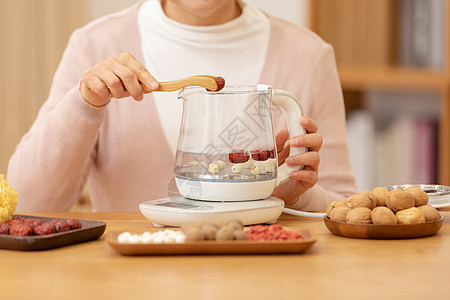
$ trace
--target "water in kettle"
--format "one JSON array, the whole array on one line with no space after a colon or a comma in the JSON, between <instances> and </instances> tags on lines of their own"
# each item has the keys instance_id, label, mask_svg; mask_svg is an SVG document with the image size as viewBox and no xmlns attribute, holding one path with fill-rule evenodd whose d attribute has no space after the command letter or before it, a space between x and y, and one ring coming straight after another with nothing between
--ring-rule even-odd
<instances>
[{"instance_id":1,"label":"water in kettle","mask_svg":"<svg viewBox=\"0 0 450 300\"><path fill-rule=\"evenodd\" d=\"M175 175L188 178L194 178L199 180L216 181L241 181L270 180L277 177L277 171L278 163L274 149L263 149L261 150L253 150L249 151L243 150L234 150L229 153L216 153L213 155L209 153L196 153L177 150L175 169Z\"/></svg>"}]
</instances>

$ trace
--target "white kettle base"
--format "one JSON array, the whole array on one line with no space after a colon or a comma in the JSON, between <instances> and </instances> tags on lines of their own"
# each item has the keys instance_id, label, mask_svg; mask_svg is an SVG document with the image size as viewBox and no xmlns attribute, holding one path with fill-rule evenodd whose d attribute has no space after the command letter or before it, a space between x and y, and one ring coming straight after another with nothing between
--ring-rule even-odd
<instances>
[{"instance_id":1,"label":"white kettle base","mask_svg":"<svg viewBox=\"0 0 450 300\"><path fill-rule=\"evenodd\" d=\"M266 199L270 197L277 183L277 178L266 180L242 181L223 180L221 181L211 181L191 179L179 176L175 176L176 185L180 194L187 198L191 199L211 201L224 201L229 202L246 201L258 199Z\"/></svg>"},{"instance_id":2,"label":"white kettle base","mask_svg":"<svg viewBox=\"0 0 450 300\"><path fill-rule=\"evenodd\" d=\"M215 222L223 222L233 218L238 218L246 225L266 223L274 223L283 211L284 203L281 199L271 196L268 199L248 201L225 202L194 200L179 196L173 196L171 197L148 201L140 204L139 209L144 216L151 221L158 227L171 226L180 226L185 223L214 221Z\"/></svg>"}]
</instances>

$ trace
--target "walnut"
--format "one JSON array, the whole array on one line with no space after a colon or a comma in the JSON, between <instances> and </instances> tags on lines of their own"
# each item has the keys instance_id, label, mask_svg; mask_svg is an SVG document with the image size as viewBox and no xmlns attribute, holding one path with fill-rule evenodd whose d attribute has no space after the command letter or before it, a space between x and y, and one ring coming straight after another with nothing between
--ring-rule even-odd
<instances>
[{"instance_id":1,"label":"walnut","mask_svg":"<svg viewBox=\"0 0 450 300\"><path fill-rule=\"evenodd\" d=\"M347 207L352 208L352 204L353 198L358 194L354 194L350 196L345 199L344 202L347 206Z\"/></svg>"},{"instance_id":2,"label":"walnut","mask_svg":"<svg viewBox=\"0 0 450 300\"><path fill-rule=\"evenodd\" d=\"M331 219L331 212L334 208L339 207L343 207L347 205L342 201L334 201L327 205L326 215Z\"/></svg>"},{"instance_id":3,"label":"walnut","mask_svg":"<svg viewBox=\"0 0 450 300\"><path fill-rule=\"evenodd\" d=\"M416 207L412 207L407 209L401 210L396 213L396 217L398 222L398 224L413 224L424 223L425 219L424 215L421 210Z\"/></svg>"},{"instance_id":4,"label":"walnut","mask_svg":"<svg viewBox=\"0 0 450 300\"><path fill-rule=\"evenodd\" d=\"M413 186L405 188L405 191L411 195L412 195L415 201L415 205L416 207L424 205L428 203L428 195L424 190L417 186Z\"/></svg>"},{"instance_id":5,"label":"walnut","mask_svg":"<svg viewBox=\"0 0 450 300\"><path fill-rule=\"evenodd\" d=\"M346 222L346 218L347 214L352 210L350 208L345 206L340 206L342 207L336 207L331 211L330 215L330 219L337 222Z\"/></svg>"},{"instance_id":6,"label":"walnut","mask_svg":"<svg viewBox=\"0 0 450 300\"><path fill-rule=\"evenodd\" d=\"M397 189L398 190L393 190L389 192L388 198L386 203L387 207L388 207L395 212L413 207L414 207L415 203L415 201L411 194L407 193L406 191Z\"/></svg>"},{"instance_id":7,"label":"walnut","mask_svg":"<svg viewBox=\"0 0 450 300\"><path fill-rule=\"evenodd\" d=\"M386 188L382 187L377 187L372 190L373 197L376 199L377 203L377 206L386 206L386 202L388 197L389 192Z\"/></svg>"},{"instance_id":8,"label":"walnut","mask_svg":"<svg viewBox=\"0 0 450 300\"><path fill-rule=\"evenodd\" d=\"M426 222L431 221L437 220L441 218L441 216L438 210L432 206L427 204L425 205L424 205L417 207L420 211L421 210L424 215L425 219Z\"/></svg>"},{"instance_id":9,"label":"walnut","mask_svg":"<svg viewBox=\"0 0 450 300\"><path fill-rule=\"evenodd\" d=\"M362 191L351 196L346 199L346 203L348 207L352 208L361 207L366 207L370 209L372 209L377 206L376 200L373 196L372 192L370 191Z\"/></svg>"},{"instance_id":10,"label":"walnut","mask_svg":"<svg viewBox=\"0 0 450 300\"><path fill-rule=\"evenodd\" d=\"M346 217L346 222L351 223L355 223L368 224L372 223L371 218L372 210L366 207L357 207L348 212L348 213Z\"/></svg>"},{"instance_id":11,"label":"walnut","mask_svg":"<svg viewBox=\"0 0 450 300\"><path fill-rule=\"evenodd\" d=\"M393 225L397 224L397 221L396 216L392 210L385 206L379 206L375 208L374 208L371 215L372 219L372 223L378 225Z\"/></svg>"}]
</instances>

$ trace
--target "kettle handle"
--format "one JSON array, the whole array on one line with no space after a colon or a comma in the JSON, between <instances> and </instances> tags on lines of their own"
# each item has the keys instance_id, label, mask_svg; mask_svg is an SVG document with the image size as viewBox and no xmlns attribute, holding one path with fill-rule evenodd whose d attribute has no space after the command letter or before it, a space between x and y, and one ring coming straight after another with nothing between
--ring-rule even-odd
<instances>
[{"instance_id":1,"label":"kettle handle","mask_svg":"<svg viewBox=\"0 0 450 300\"><path fill-rule=\"evenodd\" d=\"M306 134L305 130L299 123L300 118L303 116L303 109L300 102L295 96L290 93L286 91L277 89L273 89L272 96L272 103L281 107L286 111L287 115L287 122L289 134L290 138L291 137L299 135ZM290 180L291 180L290 174L292 171L299 170L303 168L303 166L289 166L285 163L278 168L277 186ZM305 147L290 147L290 156L295 155L303 153L309 150Z\"/></svg>"}]
</instances>

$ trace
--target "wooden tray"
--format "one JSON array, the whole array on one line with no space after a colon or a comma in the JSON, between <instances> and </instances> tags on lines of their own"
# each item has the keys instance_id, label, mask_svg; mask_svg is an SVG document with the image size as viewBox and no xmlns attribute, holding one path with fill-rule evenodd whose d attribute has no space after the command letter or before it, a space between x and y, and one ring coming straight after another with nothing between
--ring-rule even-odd
<instances>
[{"instance_id":1,"label":"wooden tray","mask_svg":"<svg viewBox=\"0 0 450 300\"><path fill-rule=\"evenodd\" d=\"M436 234L442 226L444 221L443 217L437 220L419 224L409 224L387 225L361 224L353 224L342 222L331 221L326 215L324 219L325 224L329 231L336 235L346 237L368 239L398 239L417 238L424 237Z\"/></svg>"},{"instance_id":2,"label":"wooden tray","mask_svg":"<svg viewBox=\"0 0 450 300\"><path fill-rule=\"evenodd\" d=\"M177 244L173 243L169 244L124 244L117 242L117 238L120 232L111 232L106 234L106 241L111 247L121 254L126 255L163 255L196 254L259 254L300 253L311 247L317 240L317 236L314 231L307 229L297 229L296 231L303 235L303 239L292 241L249 241L245 240L221 241L193 241Z\"/></svg>"},{"instance_id":3,"label":"wooden tray","mask_svg":"<svg viewBox=\"0 0 450 300\"><path fill-rule=\"evenodd\" d=\"M98 221L79 220L82 226L80 229L75 229L68 231L39 236L20 236L0 235L0 249L18 250L25 251L45 250L65 246L88 241L97 239L102 236L106 228L106 223ZM19 217L41 219L47 220L58 219L68 220L63 218L52 218L27 215L14 215Z\"/></svg>"}]
</instances>

